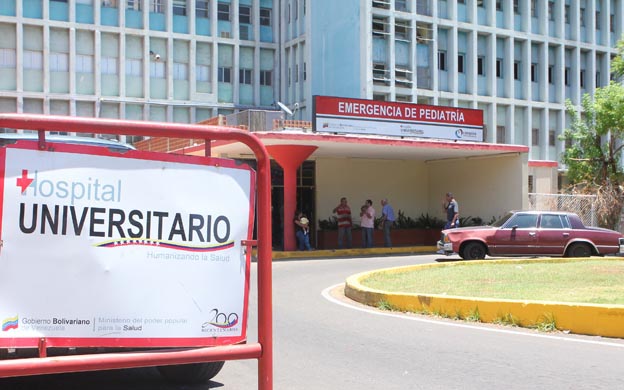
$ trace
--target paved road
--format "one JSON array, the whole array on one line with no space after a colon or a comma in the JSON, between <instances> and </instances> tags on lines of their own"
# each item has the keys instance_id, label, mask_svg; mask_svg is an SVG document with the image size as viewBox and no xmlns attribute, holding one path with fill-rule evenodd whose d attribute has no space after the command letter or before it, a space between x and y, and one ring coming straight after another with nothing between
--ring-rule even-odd
<instances>
[{"instance_id":1,"label":"paved road","mask_svg":"<svg viewBox=\"0 0 624 390\"><path fill-rule=\"evenodd\" d=\"M435 261L435 256L392 257L281 261L274 264L275 389L327 390L340 389L501 389L611 389L624 388L624 340L619 340L560 334L543 334L528 330L434 319L430 317L394 315L352 304L330 288L344 282L347 276L364 270ZM181 389L164 383L153 369L26 378L0 381L0 389L31 390L74 389L105 390ZM256 360L228 362L221 373L207 386L185 386L184 389L256 389L257 365ZM255 305L251 310L249 339L256 340Z\"/></svg>"}]
</instances>

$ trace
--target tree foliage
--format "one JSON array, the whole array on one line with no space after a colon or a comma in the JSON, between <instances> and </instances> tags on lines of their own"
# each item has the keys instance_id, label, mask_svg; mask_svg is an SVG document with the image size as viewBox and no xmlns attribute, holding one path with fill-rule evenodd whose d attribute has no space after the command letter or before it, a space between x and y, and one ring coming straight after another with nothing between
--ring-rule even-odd
<instances>
[{"instance_id":1,"label":"tree foliage","mask_svg":"<svg viewBox=\"0 0 624 390\"><path fill-rule=\"evenodd\" d=\"M624 134L624 86L618 83L612 82L608 86L597 88L593 97L587 94L583 97L582 106L582 113L579 113L570 101L566 101L566 109L572 118L571 127L565 130L562 137L566 142L566 149L563 156L563 161L568 169L567 177L571 185L570 191L588 194L594 194L598 196L598 208L597 212L600 226L616 229L619 223L623 202L622 198L624 179L624 172L620 163L620 157L623 145L622 141Z\"/></svg>"},{"instance_id":2,"label":"tree foliage","mask_svg":"<svg viewBox=\"0 0 624 390\"><path fill-rule=\"evenodd\" d=\"M612 71L617 78L624 77L624 39L620 39L617 43L616 47L617 51L617 55L612 59L611 65Z\"/></svg>"}]
</instances>

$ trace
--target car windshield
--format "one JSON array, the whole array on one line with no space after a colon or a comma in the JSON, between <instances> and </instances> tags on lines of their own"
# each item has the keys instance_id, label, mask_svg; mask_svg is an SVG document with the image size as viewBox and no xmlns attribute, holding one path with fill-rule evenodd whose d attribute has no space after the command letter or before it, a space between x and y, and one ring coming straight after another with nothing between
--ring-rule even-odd
<instances>
[{"instance_id":1,"label":"car windshield","mask_svg":"<svg viewBox=\"0 0 624 390\"><path fill-rule=\"evenodd\" d=\"M501 218L492 224L491 225L491 226L496 227L500 227L515 214L511 213L513 212L509 212Z\"/></svg>"}]
</instances>

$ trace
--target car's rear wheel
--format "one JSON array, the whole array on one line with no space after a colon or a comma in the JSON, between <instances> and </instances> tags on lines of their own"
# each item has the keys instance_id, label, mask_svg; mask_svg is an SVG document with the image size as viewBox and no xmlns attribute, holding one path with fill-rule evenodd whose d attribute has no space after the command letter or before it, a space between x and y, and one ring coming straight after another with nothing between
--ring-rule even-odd
<instances>
[{"instance_id":1,"label":"car's rear wheel","mask_svg":"<svg viewBox=\"0 0 624 390\"><path fill-rule=\"evenodd\" d=\"M223 361L218 361L216 362L200 363L180 365L158 366L158 371L170 382L181 384L197 384L206 383L220 372L225 362Z\"/></svg>"},{"instance_id":2,"label":"car's rear wheel","mask_svg":"<svg viewBox=\"0 0 624 390\"><path fill-rule=\"evenodd\" d=\"M570 246L567 251L566 254L567 257L590 257L592 254L592 250L589 244L583 243L575 243Z\"/></svg>"},{"instance_id":3,"label":"car's rear wheel","mask_svg":"<svg viewBox=\"0 0 624 390\"><path fill-rule=\"evenodd\" d=\"M478 242L470 242L465 245L461 251L460 256L465 260L469 260L484 259L487 252L486 247L482 243Z\"/></svg>"}]
</instances>

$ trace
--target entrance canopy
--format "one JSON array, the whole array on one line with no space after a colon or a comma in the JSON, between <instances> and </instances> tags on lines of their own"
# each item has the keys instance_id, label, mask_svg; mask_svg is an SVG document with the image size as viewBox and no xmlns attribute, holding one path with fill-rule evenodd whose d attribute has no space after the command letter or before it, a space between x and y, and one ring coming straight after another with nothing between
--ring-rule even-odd
<instances>
[{"instance_id":1,"label":"entrance canopy","mask_svg":"<svg viewBox=\"0 0 624 390\"><path fill-rule=\"evenodd\" d=\"M382 136L367 136L322 134L298 131L276 131L272 132L255 132L265 145L297 145L316 146L317 148L310 158L353 158L426 161L457 159L468 159L499 156L509 154L527 154L529 149L527 146L451 141L386 137ZM244 146L236 144L213 143L212 150L214 155L225 155L233 157L250 153ZM198 147L198 152L203 152L203 147Z\"/></svg>"}]
</instances>

